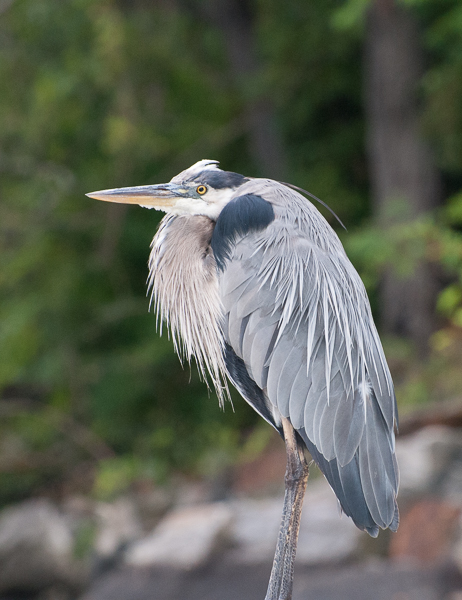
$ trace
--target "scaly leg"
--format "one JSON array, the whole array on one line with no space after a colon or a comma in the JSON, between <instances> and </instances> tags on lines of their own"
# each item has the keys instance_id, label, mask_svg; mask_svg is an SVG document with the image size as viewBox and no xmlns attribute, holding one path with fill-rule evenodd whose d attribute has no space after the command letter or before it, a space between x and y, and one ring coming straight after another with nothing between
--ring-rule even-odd
<instances>
[{"instance_id":1,"label":"scaly leg","mask_svg":"<svg viewBox=\"0 0 462 600\"><path fill-rule=\"evenodd\" d=\"M282 417L282 422L287 454L287 465L285 477L285 494L282 518L272 570L265 600L292 600L292 591L295 559L302 506L309 473L309 466L306 461L302 449L298 447L294 430L288 419Z\"/></svg>"}]
</instances>

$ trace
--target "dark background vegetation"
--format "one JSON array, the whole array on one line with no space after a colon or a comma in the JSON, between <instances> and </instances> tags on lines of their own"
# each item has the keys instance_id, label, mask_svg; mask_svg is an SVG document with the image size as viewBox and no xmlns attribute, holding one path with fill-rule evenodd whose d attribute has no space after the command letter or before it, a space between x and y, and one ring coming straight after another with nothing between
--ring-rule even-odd
<instances>
[{"instance_id":1,"label":"dark background vegetation","mask_svg":"<svg viewBox=\"0 0 462 600\"><path fill-rule=\"evenodd\" d=\"M84 193L111 187L163 182L201 158L219 159L224 169L289 181L314 193L332 207L349 229L344 233L326 211L367 286L397 386L402 413L422 403L456 399L461 396L462 291L462 3L451 0L0 0L0 505L44 491L60 495L78 490L105 498L133 486L164 482L176 471L210 477L220 468L263 451L270 431L237 395L222 413L215 398L199 380L195 367L182 368L166 335L160 339L145 293L149 245L161 215L157 212L96 202Z\"/></svg>"}]
</instances>

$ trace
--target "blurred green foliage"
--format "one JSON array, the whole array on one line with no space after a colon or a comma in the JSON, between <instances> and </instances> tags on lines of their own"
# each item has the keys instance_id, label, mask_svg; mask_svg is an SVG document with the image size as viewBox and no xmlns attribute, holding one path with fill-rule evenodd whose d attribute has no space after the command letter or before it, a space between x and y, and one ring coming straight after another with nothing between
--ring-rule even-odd
<instances>
[{"instance_id":1,"label":"blurred green foliage","mask_svg":"<svg viewBox=\"0 0 462 600\"><path fill-rule=\"evenodd\" d=\"M165 480L174 469L210 474L219 462L234 461L243 443L249 453L262 446L265 426L236 394L222 413L215 398L199 380L195 367L182 369L166 336L160 338L145 295L149 244L161 216L137 207L107 205L85 198L85 193L96 189L165 181L200 158L218 158L226 169L261 176L249 150L244 115L246 104L256 97L271 98L290 166L285 178L324 198L353 231L343 239L373 294L381 269L391 261L403 274L424 254L445 268L447 286L440 298L440 311L457 326L462 327L462 103L462 13L458 0L417 0L411 4L421 22L430 63L422 83L425 131L434 145L451 200L442 215L380 231L370 225L361 90L362 19L367 2L328 0L262 0L252 3L255 46L260 65L258 76L238 79L231 74L223 33L188 9L194 3L156 3L103 0L19 0L0 3L0 390L0 503L71 480L105 498L138 479ZM90 484L86 479L82 465L89 465Z\"/></svg>"},{"instance_id":2,"label":"blurred green foliage","mask_svg":"<svg viewBox=\"0 0 462 600\"><path fill-rule=\"evenodd\" d=\"M382 274L391 268L396 276L405 278L411 274L419 261L425 260L432 264L442 279L442 290L439 295L436 309L441 317L441 329L436 332L430 341L431 351L426 361L419 360L409 343L402 339L384 339L384 345L393 375L402 414L416 405L431 401L453 400L460 397L462 386L462 373L460 367L460 358L462 350L462 196L459 192L449 199L444 207L434 215L427 215L411 221L398 222L387 226L365 225L348 236L344 236L344 244L349 255L358 268L373 300Z\"/></svg>"}]
</instances>

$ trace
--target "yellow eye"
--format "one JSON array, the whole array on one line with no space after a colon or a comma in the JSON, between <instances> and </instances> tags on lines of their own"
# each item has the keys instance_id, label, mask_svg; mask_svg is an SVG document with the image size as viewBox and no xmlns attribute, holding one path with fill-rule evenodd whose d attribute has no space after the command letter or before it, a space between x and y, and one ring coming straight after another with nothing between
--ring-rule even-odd
<instances>
[{"instance_id":1,"label":"yellow eye","mask_svg":"<svg viewBox=\"0 0 462 600\"><path fill-rule=\"evenodd\" d=\"M207 187L204 185L200 185L196 188L196 192L200 195L202 195L206 193L207 191Z\"/></svg>"}]
</instances>

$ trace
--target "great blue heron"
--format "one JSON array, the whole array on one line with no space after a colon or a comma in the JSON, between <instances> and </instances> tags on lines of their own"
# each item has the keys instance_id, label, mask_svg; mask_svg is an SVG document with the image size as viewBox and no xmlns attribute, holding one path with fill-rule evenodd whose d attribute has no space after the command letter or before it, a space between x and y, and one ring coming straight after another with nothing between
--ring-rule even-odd
<instances>
[{"instance_id":1,"label":"great blue heron","mask_svg":"<svg viewBox=\"0 0 462 600\"><path fill-rule=\"evenodd\" d=\"M151 244L149 284L158 314L170 327L177 351L189 360L194 357L203 376L209 376L222 403L227 393L227 377L248 403L281 434L286 443L287 461L283 515L266 600L287 600L291 599L294 563L302 504L308 477L308 465L303 451L308 450L337 496L342 509L359 528L376 537L380 528L397 529L399 519L397 506L398 472L394 450L397 410L392 380L372 317L364 285L346 255L339 238L316 208L291 186L273 180L252 178L220 170L217 161L201 160L165 184L111 189L87 194L99 200L135 204L167 212Z\"/></svg>"}]
</instances>

